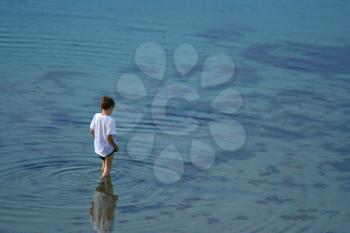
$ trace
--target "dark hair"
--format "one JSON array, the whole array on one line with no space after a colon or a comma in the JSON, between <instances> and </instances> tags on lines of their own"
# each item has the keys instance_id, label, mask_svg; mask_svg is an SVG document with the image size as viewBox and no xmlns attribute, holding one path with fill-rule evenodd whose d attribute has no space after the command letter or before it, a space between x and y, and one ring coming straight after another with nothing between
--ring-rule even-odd
<instances>
[{"instance_id":1,"label":"dark hair","mask_svg":"<svg viewBox=\"0 0 350 233\"><path fill-rule=\"evenodd\" d=\"M115 103L112 97L108 96L104 96L100 98L102 99L101 100L100 105L101 109L107 110L108 109L115 106Z\"/></svg>"}]
</instances>

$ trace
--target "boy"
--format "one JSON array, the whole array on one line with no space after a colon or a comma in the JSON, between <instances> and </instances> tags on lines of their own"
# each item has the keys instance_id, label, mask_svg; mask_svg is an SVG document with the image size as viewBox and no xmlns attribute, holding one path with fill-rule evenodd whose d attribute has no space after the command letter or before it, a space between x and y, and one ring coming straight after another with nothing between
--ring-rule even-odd
<instances>
[{"instance_id":1,"label":"boy","mask_svg":"<svg viewBox=\"0 0 350 233\"><path fill-rule=\"evenodd\" d=\"M107 96L103 96L100 103L101 113L96 113L93 118L90 125L90 132L94 140L94 144L95 152L102 160L102 174L99 180L104 180L108 177L111 170L114 153L118 151L119 147L116 143L116 136L115 119L111 115L114 109L115 103L112 97Z\"/></svg>"}]
</instances>

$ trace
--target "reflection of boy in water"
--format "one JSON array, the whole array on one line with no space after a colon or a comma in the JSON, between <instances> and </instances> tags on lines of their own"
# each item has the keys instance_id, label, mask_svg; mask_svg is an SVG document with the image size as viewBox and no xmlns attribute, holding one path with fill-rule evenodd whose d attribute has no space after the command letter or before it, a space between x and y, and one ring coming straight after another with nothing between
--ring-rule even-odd
<instances>
[{"instance_id":1,"label":"reflection of boy in water","mask_svg":"<svg viewBox=\"0 0 350 233\"><path fill-rule=\"evenodd\" d=\"M99 233L105 233L113 231L114 218L114 214L118 197L118 196L113 194L113 187L110 175L106 180L98 185L94 194L92 205L90 209L90 219L94 225L94 229Z\"/></svg>"}]
</instances>

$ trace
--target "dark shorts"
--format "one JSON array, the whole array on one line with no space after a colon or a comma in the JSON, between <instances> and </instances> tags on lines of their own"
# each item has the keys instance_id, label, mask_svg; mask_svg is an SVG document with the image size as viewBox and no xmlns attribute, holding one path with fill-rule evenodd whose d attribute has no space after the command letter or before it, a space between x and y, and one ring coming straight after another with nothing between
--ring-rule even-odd
<instances>
[{"instance_id":1,"label":"dark shorts","mask_svg":"<svg viewBox=\"0 0 350 233\"><path fill-rule=\"evenodd\" d=\"M105 158L111 155L114 155L112 154L118 150L114 149L112 152L104 157L99 155L100 159L105 160Z\"/></svg>"}]
</instances>

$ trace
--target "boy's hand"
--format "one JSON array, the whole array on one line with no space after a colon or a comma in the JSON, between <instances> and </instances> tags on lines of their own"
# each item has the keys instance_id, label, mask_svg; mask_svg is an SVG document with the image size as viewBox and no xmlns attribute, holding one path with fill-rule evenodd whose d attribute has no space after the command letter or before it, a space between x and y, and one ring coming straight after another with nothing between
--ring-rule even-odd
<instances>
[{"instance_id":1,"label":"boy's hand","mask_svg":"<svg viewBox=\"0 0 350 233\"><path fill-rule=\"evenodd\" d=\"M116 144L112 135L108 135L107 137L109 138L107 138L109 143L113 146L113 147L117 152L119 150L119 146Z\"/></svg>"},{"instance_id":2,"label":"boy's hand","mask_svg":"<svg viewBox=\"0 0 350 233\"><path fill-rule=\"evenodd\" d=\"M95 138L94 130L92 129L89 130L89 131L93 138Z\"/></svg>"},{"instance_id":3,"label":"boy's hand","mask_svg":"<svg viewBox=\"0 0 350 233\"><path fill-rule=\"evenodd\" d=\"M117 146L113 148L116 150L117 153L119 151L119 147L118 144L114 144Z\"/></svg>"}]
</instances>

